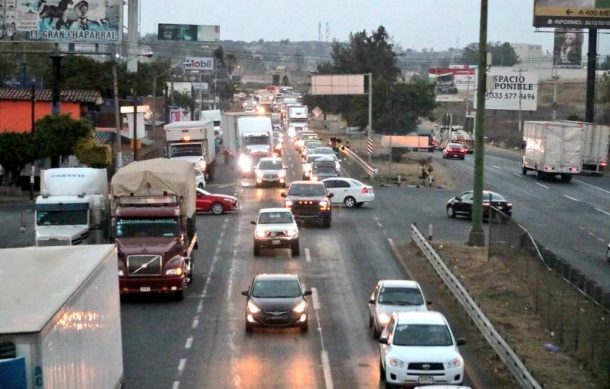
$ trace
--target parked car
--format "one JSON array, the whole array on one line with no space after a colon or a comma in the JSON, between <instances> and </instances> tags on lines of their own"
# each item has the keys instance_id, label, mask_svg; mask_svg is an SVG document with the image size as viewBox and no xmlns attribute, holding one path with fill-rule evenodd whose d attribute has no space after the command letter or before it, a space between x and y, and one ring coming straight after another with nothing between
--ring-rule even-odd
<instances>
[{"instance_id":1,"label":"parked car","mask_svg":"<svg viewBox=\"0 0 610 389\"><path fill-rule=\"evenodd\" d=\"M282 163L281 159L273 157L264 157L259 160L257 165L254 170L257 187L264 184L278 185L284 187L286 186L286 168Z\"/></svg>"},{"instance_id":2,"label":"parked car","mask_svg":"<svg viewBox=\"0 0 610 389\"><path fill-rule=\"evenodd\" d=\"M328 192L334 194L331 201L334 203L343 203L347 208L360 207L366 202L371 202L375 200L374 188L355 179L345 177L326 178L322 180Z\"/></svg>"},{"instance_id":3,"label":"parked car","mask_svg":"<svg viewBox=\"0 0 610 389\"><path fill-rule=\"evenodd\" d=\"M464 377L464 362L457 346L466 344L465 339L455 338L445 317L439 312L430 311L420 312L407 312L393 313L387 326L379 339L380 347L380 379L390 384L415 386L419 385L440 383L447 384L462 384Z\"/></svg>"},{"instance_id":4,"label":"parked car","mask_svg":"<svg viewBox=\"0 0 610 389\"><path fill-rule=\"evenodd\" d=\"M233 196L221 194L214 194L198 188L196 191L196 212L211 212L212 214L219 215L226 212L239 210L239 202L237 198Z\"/></svg>"},{"instance_id":5,"label":"parked car","mask_svg":"<svg viewBox=\"0 0 610 389\"><path fill-rule=\"evenodd\" d=\"M454 158L462 159L463 160L468 152L468 151L463 145L456 143L448 143L446 147L443 150L443 159Z\"/></svg>"},{"instance_id":6,"label":"parked car","mask_svg":"<svg viewBox=\"0 0 610 389\"><path fill-rule=\"evenodd\" d=\"M391 317L392 313L397 312L420 311L427 311L427 302L419 284L415 281L411 280L379 280L369 299L369 327L372 329L373 337L378 339Z\"/></svg>"},{"instance_id":7,"label":"parked car","mask_svg":"<svg viewBox=\"0 0 610 389\"><path fill-rule=\"evenodd\" d=\"M332 216L332 211L330 199L333 197L333 193L327 193L326 189L323 183L319 182L303 181L295 181L290 186L287 193L282 192L281 195L284 199L284 206L292 211L293 215L297 221L315 221L327 228L331 226Z\"/></svg>"},{"instance_id":8,"label":"parked car","mask_svg":"<svg viewBox=\"0 0 610 389\"><path fill-rule=\"evenodd\" d=\"M194 168L195 172L196 180L196 187L200 189L202 189L206 186L206 182L204 173L198 168Z\"/></svg>"},{"instance_id":9,"label":"parked car","mask_svg":"<svg viewBox=\"0 0 610 389\"><path fill-rule=\"evenodd\" d=\"M259 274L253 280L248 290L242 291L242 295L247 296L245 311L245 329L248 333L252 332L255 326L268 327L282 327L299 326L302 332L308 331L308 304L305 298L313 293L309 290L305 290L297 275L287 274Z\"/></svg>"},{"instance_id":10,"label":"parked car","mask_svg":"<svg viewBox=\"0 0 610 389\"><path fill-rule=\"evenodd\" d=\"M265 208L260 210L256 221L250 223L256 226L253 241L253 250L254 256L260 255L262 248L289 248L293 257L298 256L300 252L299 245L299 230L296 222L290 210L285 208Z\"/></svg>"},{"instance_id":11,"label":"parked car","mask_svg":"<svg viewBox=\"0 0 610 389\"><path fill-rule=\"evenodd\" d=\"M473 195L473 191L468 191L450 199L447 203L446 208L447 216L453 218L457 216L464 216L470 218L472 215ZM489 212L490 204L510 217L512 214L512 203L508 202L503 196L495 192L489 191L483 191L483 218L489 218Z\"/></svg>"}]
</instances>

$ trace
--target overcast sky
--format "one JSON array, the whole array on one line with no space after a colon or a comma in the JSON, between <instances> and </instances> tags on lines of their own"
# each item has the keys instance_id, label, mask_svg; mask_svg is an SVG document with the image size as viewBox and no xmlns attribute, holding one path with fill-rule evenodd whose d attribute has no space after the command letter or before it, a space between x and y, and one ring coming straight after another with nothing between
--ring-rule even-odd
<instances>
[{"instance_id":1,"label":"overcast sky","mask_svg":"<svg viewBox=\"0 0 610 389\"><path fill-rule=\"evenodd\" d=\"M329 40L345 41L350 33L365 29L369 32L383 24L396 43L407 49L432 49L438 51L453 47L463 48L467 43L478 42L480 0L252 0L171 0L141 0L141 34L157 32L157 23L220 25L221 40L233 40L254 41L260 39L267 41L276 41L287 38L293 41L318 41L318 23L322 23L322 40L326 40L326 26L329 25ZM533 15L533 0L489 0L488 41L494 41L539 44L546 50L552 51L553 37L550 29L537 32L532 25ZM610 53L610 35L600 33L598 43L598 53L605 56ZM598 31L609 33L609 29Z\"/></svg>"}]
</instances>

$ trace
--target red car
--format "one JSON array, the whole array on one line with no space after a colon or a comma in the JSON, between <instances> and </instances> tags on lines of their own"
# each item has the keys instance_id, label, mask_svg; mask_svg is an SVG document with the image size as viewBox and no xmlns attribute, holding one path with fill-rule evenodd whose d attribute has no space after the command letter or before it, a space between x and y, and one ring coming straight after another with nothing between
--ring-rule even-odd
<instances>
[{"instance_id":1,"label":"red car","mask_svg":"<svg viewBox=\"0 0 610 389\"><path fill-rule=\"evenodd\" d=\"M443 157L444 159L451 158L458 158L463 160L468 151L463 145L456 143L449 143L443 150Z\"/></svg>"},{"instance_id":2,"label":"red car","mask_svg":"<svg viewBox=\"0 0 610 389\"><path fill-rule=\"evenodd\" d=\"M196 212L211 212L212 214L219 215L229 211L237 211L239 208L239 203L237 198L233 196L221 194L214 194L198 188L196 190Z\"/></svg>"}]
</instances>

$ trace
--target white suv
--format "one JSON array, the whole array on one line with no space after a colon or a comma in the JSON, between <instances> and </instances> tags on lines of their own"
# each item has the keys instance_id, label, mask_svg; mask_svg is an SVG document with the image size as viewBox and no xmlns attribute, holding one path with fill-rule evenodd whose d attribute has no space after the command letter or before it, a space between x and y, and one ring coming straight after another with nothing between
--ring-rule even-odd
<instances>
[{"instance_id":1,"label":"white suv","mask_svg":"<svg viewBox=\"0 0 610 389\"><path fill-rule=\"evenodd\" d=\"M290 210L285 208L265 208L260 210L256 221L250 223L256 226L254 233L253 250L254 257L260 255L262 248L290 248L292 257L299 256L300 252L299 243L299 233L298 226Z\"/></svg>"},{"instance_id":2,"label":"white suv","mask_svg":"<svg viewBox=\"0 0 610 389\"><path fill-rule=\"evenodd\" d=\"M455 339L447 321L440 312L427 311L425 312L407 312L393 313L389 323L379 339L380 347L380 379L390 384L412 386L434 384L442 385L461 384L464 378L464 361L457 347L466 343L464 339Z\"/></svg>"}]
</instances>

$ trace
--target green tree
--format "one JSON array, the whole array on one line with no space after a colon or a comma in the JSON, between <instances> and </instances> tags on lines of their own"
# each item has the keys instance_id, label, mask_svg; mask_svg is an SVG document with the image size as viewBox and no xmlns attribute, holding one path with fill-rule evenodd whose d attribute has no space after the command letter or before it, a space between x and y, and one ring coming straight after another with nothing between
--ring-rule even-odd
<instances>
[{"instance_id":1,"label":"green tree","mask_svg":"<svg viewBox=\"0 0 610 389\"><path fill-rule=\"evenodd\" d=\"M604 60L599 66L599 70L610 70L610 55L606 55L606 56Z\"/></svg>"},{"instance_id":2,"label":"green tree","mask_svg":"<svg viewBox=\"0 0 610 389\"><path fill-rule=\"evenodd\" d=\"M107 168L112 162L112 152L110 146L98 143L93 137L81 138L76 145L74 151L74 153L81 163L93 168Z\"/></svg>"},{"instance_id":3,"label":"green tree","mask_svg":"<svg viewBox=\"0 0 610 389\"><path fill-rule=\"evenodd\" d=\"M84 138L92 138L94 135L94 129L90 122L86 119L74 120L67 114L65 115L48 115L39 120L35 124L36 128L36 132L34 137L39 151L39 157L49 157L51 160L52 167L59 167L59 157L66 157L73 154L78 141Z\"/></svg>"},{"instance_id":4,"label":"green tree","mask_svg":"<svg viewBox=\"0 0 610 389\"><path fill-rule=\"evenodd\" d=\"M512 66L519 62L518 56L511 45L507 42L502 43L498 42L492 43L491 42L487 44L487 51L492 54L492 66ZM470 65L478 65L479 61L478 47L478 43L472 43L463 48L462 59L462 63Z\"/></svg>"},{"instance_id":5,"label":"green tree","mask_svg":"<svg viewBox=\"0 0 610 389\"><path fill-rule=\"evenodd\" d=\"M9 185L14 184L20 173L26 164L35 160L36 156L36 147L31 133L14 133L8 132L6 133L0 133L0 162L5 172L5 182Z\"/></svg>"}]
</instances>

